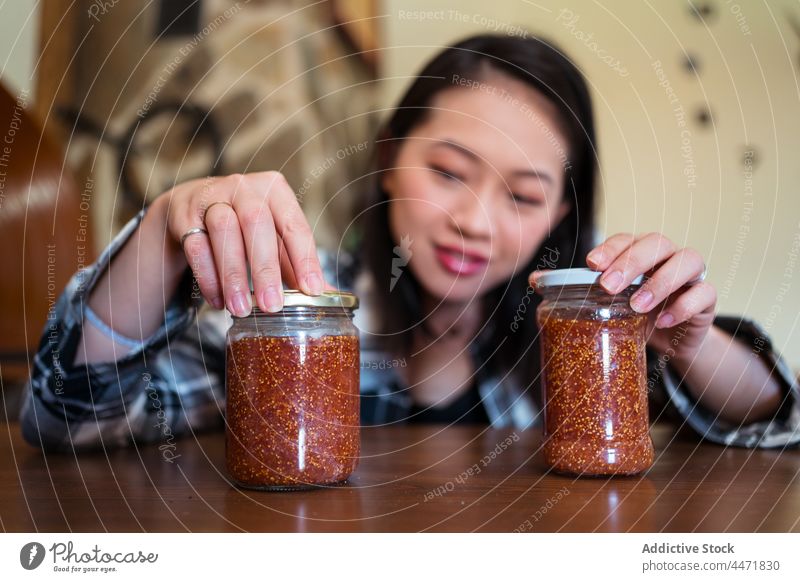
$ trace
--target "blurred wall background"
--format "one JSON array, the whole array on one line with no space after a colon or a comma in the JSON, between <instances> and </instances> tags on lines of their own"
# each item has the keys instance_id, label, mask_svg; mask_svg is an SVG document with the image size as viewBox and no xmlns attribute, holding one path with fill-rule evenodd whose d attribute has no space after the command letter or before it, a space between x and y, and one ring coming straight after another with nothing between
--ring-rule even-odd
<instances>
[{"instance_id":1,"label":"blurred wall background","mask_svg":"<svg viewBox=\"0 0 800 582\"><path fill-rule=\"evenodd\" d=\"M39 2L19 1L15 2L4 2L0 7L0 71L2 71L2 80L10 91L17 94L21 91L26 90L32 95L35 83L34 74L34 67L39 51L38 41L41 11Z\"/></svg>"}]
</instances>

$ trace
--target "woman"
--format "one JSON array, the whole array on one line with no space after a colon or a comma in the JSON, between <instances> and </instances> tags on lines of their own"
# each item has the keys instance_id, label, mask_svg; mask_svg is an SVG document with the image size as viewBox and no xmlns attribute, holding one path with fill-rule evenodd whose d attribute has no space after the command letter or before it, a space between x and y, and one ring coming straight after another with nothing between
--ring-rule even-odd
<instances>
[{"instance_id":1,"label":"woman","mask_svg":"<svg viewBox=\"0 0 800 582\"><path fill-rule=\"evenodd\" d=\"M282 284L316 295L329 286L355 291L363 299L357 322L362 332L362 413L364 423L411 421L476 422L527 427L537 422L540 409L536 332L529 286L542 268L587 265L603 273L601 284L610 294L620 291L641 273L651 277L632 299L633 309L648 314L652 397L711 441L744 446L785 446L800 441L797 387L755 326L735 318L714 318L716 297L713 286L701 280L705 264L696 251L678 248L662 234L618 234L594 245L596 151L592 111L586 84L573 64L551 45L538 39L478 35L441 52L421 72L392 115L376 143L376 168L363 180L368 194L356 225L363 224L355 253L318 258L312 232L292 190L279 173L268 172L191 181L166 192L127 225L94 266L75 277L60 299L55 312L58 333L44 339L23 411L23 433L29 442L56 450L156 440L219 424L222 412L225 320L219 311L196 312L202 301L241 318L252 310L247 271L252 272L253 296L262 311L280 310Z\"/></svg>"}]
</instances>

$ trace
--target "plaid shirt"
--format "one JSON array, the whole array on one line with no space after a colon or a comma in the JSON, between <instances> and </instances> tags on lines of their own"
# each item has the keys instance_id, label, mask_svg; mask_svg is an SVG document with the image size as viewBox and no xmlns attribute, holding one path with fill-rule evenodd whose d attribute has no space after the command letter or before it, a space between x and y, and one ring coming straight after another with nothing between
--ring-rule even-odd
<instances>
[{"instance_id":1,"label":"plaid shirt","mask_svg":"<svg viewBox=\"0 0 800 582\"><path fill-rule=\"evenodd\" d=\"M56 451L115 447L131 443L168 442L180 436L222 425L224 402L225 333L231 321L227 313L210 310L191 294L192 279L189 271L168 308L162 326L138 348L113 363L72 365L82 334L85 300L117 251L124 245L141 221L144 211L129 222L92 266L74 276L49 315L23 401L20 421L24 438L33 445ZM783 404L772 419L739 426L725 421L696 402L667 363L648 353L651 419L669 418L688 426L710 442L743 447L784 447L800 443L800 395L798 384L785 362L772 350L768 337L754 323L734 317L718 317L715 324L749 345L766 361L784 391ZM369 335L361 332L362 423L375 425L405 421L413 404L396 370L406 362L387 358ZM522 430L540 424L540 398L506 378L493 375L481 366L477 342L469 347L476 364L475 381L489 419L494 427L514 426ZM346 255L332 256L320 253L326 278L339 288L356 292L362 301L354 322L361 329L368 328L370 278Z\"/></svg>"}]
</instances>

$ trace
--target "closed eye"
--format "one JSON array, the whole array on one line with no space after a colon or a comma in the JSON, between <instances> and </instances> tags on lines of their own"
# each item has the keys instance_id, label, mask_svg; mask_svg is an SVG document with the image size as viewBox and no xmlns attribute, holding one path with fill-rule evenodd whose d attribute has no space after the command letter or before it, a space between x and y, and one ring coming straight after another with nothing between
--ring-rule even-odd
<instances>
[{"instance_id":1,"label":"closed eye","mask_svg":"<svg viewBox=\"0 0 800 582\"><path fill-rule=\"evenodd\" d=\"M450 171L442 166L434 165L430 165L430 169L434 171L437 175L446 180L450 181L454 181L463 182L464 178L460 175L451 171Z\"/></svg>"},{"instance_id":2,"label":"closed eye","mask_svg":"<svg viewBox=\"0 0 800 582\"><path fill-rule=\"evenodd\" d=\"M530 206L540 206L544 204L542 200L538 198L533 198L528 196L524 196L511 192L510 194L513 201L517 204L525 205Z\"/></svg>"}]
</instances>

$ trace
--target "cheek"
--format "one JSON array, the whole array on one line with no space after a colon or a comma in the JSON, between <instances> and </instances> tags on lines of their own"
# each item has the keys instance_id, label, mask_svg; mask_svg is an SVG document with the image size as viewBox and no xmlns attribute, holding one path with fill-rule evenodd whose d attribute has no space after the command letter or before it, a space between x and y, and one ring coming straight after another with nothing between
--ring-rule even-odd
<instances>
[{"instance_id":1,"label":"cheek","mask_svg":"<svg viewBox=\"0 0 800 582\"><path fill-rule=\"evenodd\" d=\"M516 215L511 213L500 219L501 223L496 230L497 235L494 246L493 255L500 259L497 266L509 277L530 262L548 235L548 221L547 214L543 211L537 211L526 215Z\"/></svg>"},{"instance_id":2,"label":"cheek","mask_svg":"<svg viewBox=\"0 0 800 582\"><path fill-rule=\"evenodd\" d=\"M431 172L423 168L409 167L392 170L391 178L386 184L386 189L389 195L390 199L415 201L418 200L430 200L435 198L432 191L435 187L431 180Z\"/></svg>"},{"instance_id":3,"label":"cheek","mask_svg":"<svg viewBox=\"0 0 800 582\"><path fill-rule=\"evenodd\" d=\"M435 192L435 186L431 181L430 172L424 170L410 169L395 170L387 189L390 201L389 206L389 218L394 235L416 231L421 231L429 229L436 223L447 219L447 210L441 205L442 197Z\"/></svg>"}]
</instances>

